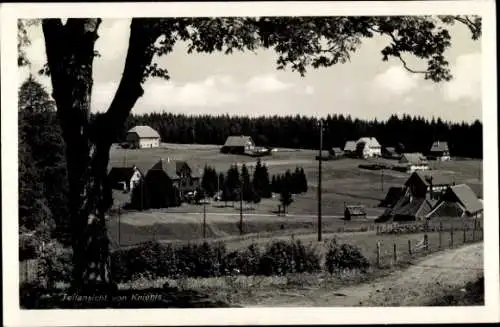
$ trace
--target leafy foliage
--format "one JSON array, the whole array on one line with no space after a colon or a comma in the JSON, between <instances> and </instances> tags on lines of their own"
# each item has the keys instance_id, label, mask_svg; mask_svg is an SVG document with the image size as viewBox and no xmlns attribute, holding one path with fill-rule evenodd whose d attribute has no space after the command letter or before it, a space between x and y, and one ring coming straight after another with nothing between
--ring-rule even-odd
<instances>
[{"instance_id":1,"label":"leafy foliage","mask_svg":"<svg viewBox=\"0 0 500 327\"><path fill-rule=\"evenodd\" d=\"M362 272L366 272L370 265L368 261L365 256L361 253L360 249L353 245L347 244L337 244L336 240L332 240L328 245L328 250L325 259L325 268L329 273L340 272L344 270L359 270Z\"/></svg>"}]
</instances>

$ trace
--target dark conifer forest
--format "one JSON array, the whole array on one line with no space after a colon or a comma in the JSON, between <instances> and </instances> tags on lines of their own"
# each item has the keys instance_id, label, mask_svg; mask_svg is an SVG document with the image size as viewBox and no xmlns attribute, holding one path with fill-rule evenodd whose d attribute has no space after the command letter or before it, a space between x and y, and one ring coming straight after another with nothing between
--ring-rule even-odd
<instances>
[{"instance_id":1,"label":"dark conifer forest","mask_svg":"<svg viewBox=\"0 0 500 327\"><path fill-rule=\"evenodd\" d=\"M257 145L279 147L311 149L318 149L319 130L316 118L301 116L287 116L259 117L255 118L236 116L213 116L207 115L191 116L167 113L153 113L141 115L131 115L128 119L122 132L120 141L124 140L126 131L136 125L148 125L158 131L163 142L175 143L222 144L229 135L248 135L252 137ZM347 140L355 140L364 136L375 136L383 146L395 146L399 143L403 144L406 152L418 152L427 153L434 141L447 141L449 145L452 156L459 157L482 158L482 123L477 120L472 123L445 122L438 118L429 120L422 117L413 117L409 115L398 116L393 115L387 120L362 120L342 115L332 114L325 119L324 150L333 147L343 147Z\"/></svg>"}]
</instances>

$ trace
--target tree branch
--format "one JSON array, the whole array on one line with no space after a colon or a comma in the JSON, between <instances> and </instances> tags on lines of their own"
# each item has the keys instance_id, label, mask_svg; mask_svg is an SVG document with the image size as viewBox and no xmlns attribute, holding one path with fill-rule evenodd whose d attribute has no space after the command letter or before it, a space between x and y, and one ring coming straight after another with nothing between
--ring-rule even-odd
<instances>
[{"instance_id":1,"label":"tree branch","mask_svg":"<svg viewBox=\"0 0 500 327\"><path fill-rule=\"evenodd\" d=\"M403 66L408 72L416 74L426 74L429 72L425 71L421 71L415 70L409 67L406 62L399 53L398 55L395 56L402 62Z\"/></svg>"}]
</instances>

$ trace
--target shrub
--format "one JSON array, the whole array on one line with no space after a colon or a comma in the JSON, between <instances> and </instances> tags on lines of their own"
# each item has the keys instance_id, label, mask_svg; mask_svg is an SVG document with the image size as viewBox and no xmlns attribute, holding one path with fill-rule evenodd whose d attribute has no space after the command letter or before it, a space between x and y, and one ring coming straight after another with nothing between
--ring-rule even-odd
<instances>
[{"instance_id":1,"label":"shrub","mask_svg":"<svg viewBox=\"0 0 500 327\"><path fill-rule=\"evenodd\" d=\"M224 273L227 274L234 274L232 273L247 275L247 276L256 275L259 273L259 266L261 258L261 254L259 248L254 244L252 244L245 249L246 250L235 251L228 253L225 258L225 262Z\"/></svg>"},{"instance_id":2,"label":"shrub","mask_svg":"<svg viewBox=\"0 0 500 327\"><path fill-rule=\"evenodd\" d=\"M49 288L52 288L56 282L60 281L65 282L69 282L71 277L72 265L72 261L71 252L65 248L58 242L53 241L45 244L42 248L38 263L38 272L39 280Z\"/></svg>"},{"instance_id":3,"label":"shrub","mask_svg":"<svg viewBox=\"0 0 500 327\"><path fill-rule=\"evenodd\" d=\"M345 244L338 245L335 239L329 243L327 252L325 260L325 266L326 270L330 273L336 272L340 272L344 270L359 270L365 272L369 267L369 263L365 256L361 252L359 248L353 245Z\"/></svg>"},{"instance_id":4,"label":"shrub","mask_svg":"<svg viewBox=\"0 0 500 327\"><path fill-rule=\"evenodd\" d=\"M293 240L289 242L281 241L275 241L270 244L260 260L259 267L259 273L265 275L283 275L291 273L315 272L320 270L320 263L321 259L315 248L308 246L309 247L304 246L300 240Z\"/></svg>"}]
</instances>

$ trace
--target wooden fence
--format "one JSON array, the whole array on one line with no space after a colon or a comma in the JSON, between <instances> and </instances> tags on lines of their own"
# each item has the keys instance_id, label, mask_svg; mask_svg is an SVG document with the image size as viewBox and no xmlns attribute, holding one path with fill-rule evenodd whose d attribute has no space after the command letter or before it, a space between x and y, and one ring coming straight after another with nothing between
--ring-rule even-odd
<instances>
[{"instance_id":1,"label":"wooden fence","mask_svg":"<svg viewBox=\"0 0 500 327\"><path fill-rule=\"evenodd\" d=\"M414 258L438 251L456 247L469 243L479 242L483 240L483 230L477 222L472 229L465 225L461 227L452 225L450 228L440 228L440 230L427 233L415 233L417 238L407 240L407 245L395 242L382 242L378 241L376 247L376 265L379 267L389 266L410 261Z\"/></svg>"}]
</instances>

